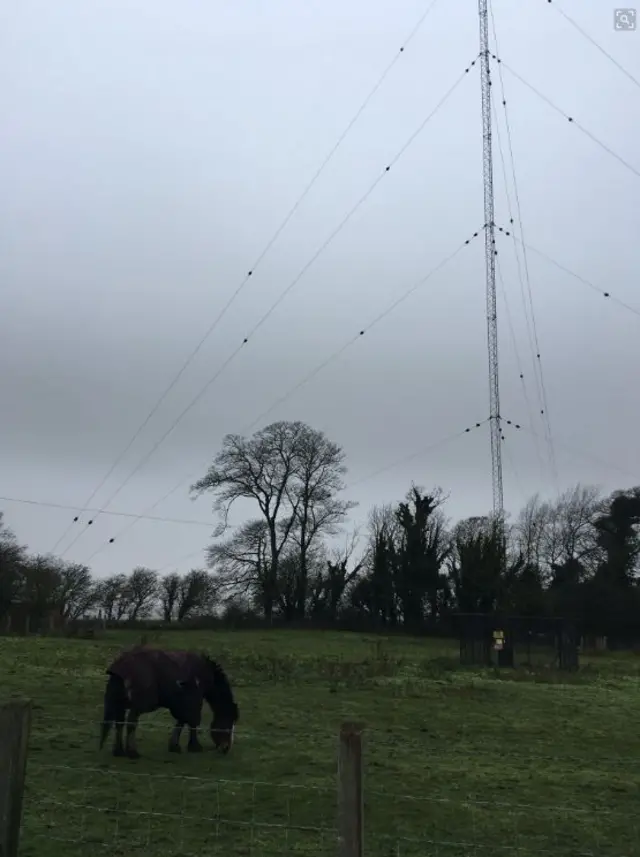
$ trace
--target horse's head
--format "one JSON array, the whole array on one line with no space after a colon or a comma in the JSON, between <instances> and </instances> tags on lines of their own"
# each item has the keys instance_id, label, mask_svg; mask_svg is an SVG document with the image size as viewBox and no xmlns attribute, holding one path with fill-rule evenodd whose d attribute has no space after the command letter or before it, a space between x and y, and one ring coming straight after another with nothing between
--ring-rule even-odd
<instances>
[{"instance_id":1,"label":"horse's head","mask_svg":"<svg viewBox=\"0 0 640 857\"><path fill-rule=\"evenodd\" d=\"M204 695L214 714L210 727L210 734L214 746L223 753L227 754L233 745L235 725L239 718L239 710L234 698L228 679L222 668L219 664L205 656L204 659L210 678L207 689Z\"/></svg>"},{"instance_id":2,"label":"horse's head","mask_svg":"<svg viewBox=\"0 0 640 857\"><path fill-rule=\"evenodd\" d=\"M210 726L210 735L215 747L224 754L228 753L232 746L234 740L235 724L239 718L238 706L235 702L231 702L229 706L224 707L219 705L215 708L215 714Z\"/></svg>"}]
</instances>

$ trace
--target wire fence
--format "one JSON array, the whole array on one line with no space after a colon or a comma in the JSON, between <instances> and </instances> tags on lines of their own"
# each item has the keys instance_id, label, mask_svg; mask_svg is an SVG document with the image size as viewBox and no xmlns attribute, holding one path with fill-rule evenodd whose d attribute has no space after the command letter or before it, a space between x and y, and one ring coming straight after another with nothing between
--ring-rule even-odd
<instances>
[{"instance_id":1,"label":"wire fence","mask_svg":"<svg viewBox=\"0 0 640 857\"><path fill-rule=\"evenodd\" d=\"M481 766L485 757L491 765L497 756L508 750L509 761L519 767L552 765L557 769L575 769L584 767L585 757L571 750L560 752L547 735L545 740L539 724L528 731L521 723L512 723L506 718L500 747L482 743L472 751L464 739L464 723L462 728L463 740L459 746L442 740L441 736L428 729L422 731L396 723L386 729L367 728L367 747L383 756L402 750L404 754L411 754L416 763L422 758L426 764L420 775L424 777L429 775L430 764L444 756L454 767L457 759L470 761L470 752L474 753L473 766ZM31 744L43 742L61 749L82 745L90 753L99 733L102 720L97 706L94 718L66 716L34 710ZM310 741L323 748L332 776L335 751L335 731L328 728L315 731L313 736L293 732L287 723L273 723L268 732L242 724L240 731L243 744L259 746L264 744L266 739L273 744L285 744L289 750L303 750L309 747ZM630 748L627 756L611 751L608 746L589 748L589 764L601 772L624 777L626 771L634 775L640 771L640 740ZM159 711L145 717L140 726L142 735L151 736L155 743L159 737L168 737L170 729L165 712ZM205 740L209 728L204 725L198 731ZM540 723L549 711L540 708ZM598 715L597 707L590 703L594 717ZM528 710L536 710L532 704ZM637 784L640 788L640 772Z\"/></svg>"},{"instance_id":2,"label":"wire fence","mask_svg":"<svg viewBox=\"0 0 640 857\"><path fill-rule=\"evenodd\" d=\"M96 846L114 852L174 855L222 853L232 855L337 854L339 839L335 815L335 788L184 776L149 774L72 767L30 765L24 838L35 854L41 852L36 841L65 843L68 855ZM521 804L396 794L366 789L365 802L367 855L447 855L451 857L492 852L525 855L589 855L638 854L638 827L632 823L624 850L612 850L613 842L620 844L619 825L629 823L628 814L603 811L595 826L588 811L566 806ZM606 816L616 839L609 839L603 827L602 816ZM585 847L585 824L594 832L589 845Z\"/></svg>"},{"instance_id":3,"label":"wire fence","mask_svg":"<svg viewBox=\"0 0 640 857\"><path fill-rule=\"evenodd\" d=\"M341 756L344 743L334 730L303 736L277 734L272 730L245 730L228 758L212 753L177 756L165 752L170 723L152 717L140 727L144 758L136 763L95 751L100 721L58 717L35 711L33 721L24 800L20 855L31 857L80 856L91 850L169 857L222 854L232 857L274 857L278 855L337 855L349 857L464 857L494 854L524 857L629 857L640 853L640 832L634 810L640 779L634 759L612 760L609 768L595 759L587 776L584 757L572 767L568 759L533 753L514 762L500 746L475 759L451 747L436 758L428 734L421 740L400 727L392 732L365 728L359 758L347 764ZM361 784L365 850L358 850L357 797L343 788L345 774ZM267 756L274 777L252 775ZM357 832L345 843L345 814L348 828Z\"/></svg>"},{"instance_id":4,"label":"wire fence","mask_svg":"<svg viewBox=\"0 0 640 857\"><path fill-rule=\"evenodd\" d=\"M172 855L221 853L228 854L272 855L293 853L336 854L337 831L331 811L336 790L284 784L167 774L149 774L56 766L37 766L36 771L42 782L34 787L35 777L30 775L32 788L27 800L32 810L24 827L27 838L64 841L83 850L92 846L107 847L112 854L118 852Z\"/></svg>"}]
</instances>

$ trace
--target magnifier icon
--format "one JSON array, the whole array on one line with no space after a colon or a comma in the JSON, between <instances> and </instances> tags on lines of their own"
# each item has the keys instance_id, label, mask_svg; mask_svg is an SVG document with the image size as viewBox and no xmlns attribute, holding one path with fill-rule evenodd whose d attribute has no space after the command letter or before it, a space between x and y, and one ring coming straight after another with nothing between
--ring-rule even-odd
<instances>
[{"instance_id":1,"label":"magnifier icon","mask_svg":"<svg viewBox=\"0 0 640 857\"><path fill-rule=\"evenodd\" d=\"M636 28L636 13L634 9L623 8L614 10L615 19L615 29L623 31L634 31Z\"/></svg>"}]
</instances>

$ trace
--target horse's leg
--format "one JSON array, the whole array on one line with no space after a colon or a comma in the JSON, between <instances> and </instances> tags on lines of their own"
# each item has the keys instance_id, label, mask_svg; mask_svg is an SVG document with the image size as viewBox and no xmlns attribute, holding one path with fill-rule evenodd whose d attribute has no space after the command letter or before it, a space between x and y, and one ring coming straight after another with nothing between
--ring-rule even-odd
<instances>
[{"instance_id":1,"label":"horse's leg","mask_svg":"<svg viewBox=\"0 0 640 857\"><path fill-rule=\"evenodd\" d=\"M181 753L180 740L184 722L178 719L170 735L168 748L169 752Z\"/></svg>"},{"instance_id":2,"label":"horse's leg","mask_svg":"<svg viewBox=\"0 0 640 857\"><path fill-rule=\"evenodd\" d=\"M189 738L187 748L188 752L202 752L203 748L198 738L197 727L191 726L190 724L189 731Z\"/></svg>"},{"instance_id":3,"label":"horse's leg","mask_svg":"<svg viewBox=\"0 0 640 857\"><path fill-rule=\"evenodd\" d=\"M189 718L188 722L189 728L189 738L187 748L188 752L202 752L203 748L199 740L197 731L201 721L202 698L200 694L195 694L189 701Z\"/></svg>"},{"instance_id":4,"label":"horse's leg","mask_svg":"<svg viewBox=\"0 0 640 857\"><path fill-rule=\"evenodd\" d=\"M138 759L140 755L137 749L136 734L136 729L138 724L139 716L138 712L133 709L129 709L126 726L126 755L132 759Z\"/></svg>"},{"instance_id":5,"label":"horse's leg","mask_svg":"<svg viewBox=\"0 0 640 857\"><path fill-rule=\"evenodd\" d=\"M123 730L124 724L123 720L116 720L114 730L115 734L112 754L113 756L120 757L126 755L123 740Z\"/></svg>"}]
</instances>

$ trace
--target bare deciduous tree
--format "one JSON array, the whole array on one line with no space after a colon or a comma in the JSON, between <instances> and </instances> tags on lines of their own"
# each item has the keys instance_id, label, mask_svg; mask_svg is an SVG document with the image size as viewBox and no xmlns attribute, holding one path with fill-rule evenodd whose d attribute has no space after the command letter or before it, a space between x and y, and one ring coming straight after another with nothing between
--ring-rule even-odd
<instances>
[{"instance_id":1,"label":"bare deciduous tree","mask_svg":"<svg viewBox=\"0 0 640 857\"><path fill-rule=\"evenodd\" d=\"M47 611L57 600L56 596L60 586L63 564L59 559L50 555L42 555L38 554L28 558L24 564L24 569L19 594L21 599L29 604L34 615L44 616Z\"/></svg>"},{"instance_id":2,"label":"bare deciduous tree","mask_svg":"<svg viewBox=\"0 0 640 857\"><path fill-rule=\"evenodd\" d=\"M96 591L96 602L103 614L105 621L117 621L121 620L127 611L128 607L127 586L128 580L126 575L122 574L117 574L103 579L97 583Z\"/></svg>"},{"instance_id":3,"label":"bare deciduous tree","mask_svg":"<svg viewBox=\"0 0 640 857\"><path fill-rule=\"evenodd\" d=\"M237 435L227 435L224 439L222 448L205 476L193 485L191 491L198 495L208 490L215 495L214 510L226 521L231 508L236 501L242 498L256 501L266 524L269 549L269 562L265 572L263 588L263 609L266 617L271 617L277 598L277 580L279 559L295 521L295 510L287 507L286 488L293 477L296 443L302 424L279 422L269 426L248 439Z\"/></svg>"},{"instance_id":4,"label":"bare deciduous tree","mask_svg":"<svg viewBox=\"0 0 640 857\"><path fill-rule=\"evenodd\" d=\"M267 524L264 520L257 519L245 522L227 540L210 546L207 550L207 562L215 574L218 590L225 599L235 598L248 599L253 604L262 607L264 603L264 589L267 584L269 564L269 540Z\"/></svg>"},{"instance_id":5,"label":"bare deciduous tree","mask_svg":"<svg viewBox=\"0 0 640 857\"><path fill-rule=\"evenodd\" d=\"M593 524L603 508L603 500L597 487L578 485L564 492L555 502L541 502L537 495L530 499L520 513L511 531L514 546L527 565L535 565L540 569L543 579L548 583L556 567L570 563L576 562L593 574L601 557Z\"/></svg>"},{"instance_id":6,"label":"bare deciduous tree","mask_svg":"<svg viewBox=\"0 0 640 857\"><path fill-rule=\"evenodd\" d=\"M578 560L585 568L592 566L594 571L599 551L594 528L594 521L604 508L604 501L598 488L594 486L584 486L579 484L562 494L555 505L552 521L552 538L555 549L555 562L563 563L569 560Z\"/></svg>"},{"instance_id":7,"label":"bare deciduous tree","mask_svg":"<svg viewBox=\"0 0 640 857\"><path fill-rule=\"evenodd\" d=\"M286 549L292 542L297 544L300 557L296 598L303 611L306 603L307 573L307 555L315 539L322 533L331 533L344 519L351 504L339 501L336 495L343 488L342 477L345 471L342 451L319 432L300 422L281 421L271 424L248 439L235 435L225 437L222 448L206 475L191 487L196 496L208 490L215 495L214 510L226 520L232 505L239 499L251 499L257 503L265 525L268 560L259 566L263 613L269 618L278 602L279 562ZM216 554L215 545L209 558L221 561L220 550ZM236 547L239 543L232 537L228 546Z\"/></svg>"},{"instance_id":8,"label":"bare deciduous tree","mask_svg":"<svg viewBox=\"0 0 640 857\"><path fill-rule=\"evenodd\" d=\"M528 564L534 564L545 571L550 568L555 550L551 533L553 514L551 506L547 502L542 502L537 493L525 505L520 511L515 522L510 528L509 534L511 543L515 552L523 557L524 561Z\"/></svg>"},{"instance_id":9,"label":"bare deciduous tree","mask_svg":"<svg viewBox=\"0 0 640 857\"><path fill-rule=\"evenodd\" d=\"M173 572L162 577L159 583L159 599L164 621L169 622L173 619L180 589L181 577L177 572Z\"/></svg>"},{"instance_id":10,"label":"bare deciduous tree","mask_svg":"<svg viewBox=\"0 0 640 857\"><path fill-rule=\"evenodd\" d=\"M133 569L124 588L123 597L127 602L127 618L131 621L148 616L155 605L158 594L158 576L156 571L140 566Z\"/></svg>"},{"instance_id":11,"label":"bare deciduous tree","mask_svg":"<svg viewBox=\"0 0 640 857\"><path fill-rule=\"evenodd\" d=\"M355 555L359 553L360 534L357 528L346 537L344 545L332 551L330 558L324 558L324 563L315 562L316 573L311 577L310 586L311 594L310 613L324 616L331 621L335 621L341 608L344 604L349 589L355 585L359 575L365 564L365 557L361 554L356 560Z\"/></svg>"},{"instance_id":12,"label":"bare deciduous tree","mask_svg":"<svg viewBox=\"0 0 640 857\"><path fill-rule=\"evenodd\" d=\"M297 439L294 466L294 477L286 488L289 504L295 511L295 524L292 531L292 540L296 546L297 556L293 611L299 618L303 618L307 607L309 580L309 555L314 543L319 536L336 535L348 514L357 504L340 498L339 494L344 488L343 476L347 472L344 465L345 455L341 448L322 433L304 426Z\"/></svg>"},{"instance_id":13,"label":"bare deciduous tree","mask_svg":"<svg viewBox=\"0 0 640 857\"><path fill-rule=\"evenodd\" d=\"M59 569L57 585L53 596L61 611L64 618L72 621L78 619L94 607L97 602L98 594L90 570L87 566L77 563L63 563Z\"/></svg>"},{"instance_id":14,"label":"bare deciduous tree","mask_svg":"<svg viewBox=\"0 0 640 857\"><path fill-rule=\"evenodd\" d=\"M177 617L180 622L186 619L199 614L205 614L209 612L215 607L217 598L217 591L214 578L205 570L199 569L193 569L180 580L176 603Z\"/></svg>"},{"instance_id":15,"label":"bare deciduous tree","mask_svg":"<svg viewBox=\"0 0 640 857\"><path fill-rule=\"evenodd\" d=\"M26 548L18 543L13 531L4 524L2 511L0 511L0 618L6 613L14 599L21 580L22 572L26 558Z\"/></svg>"}]
</instances>

